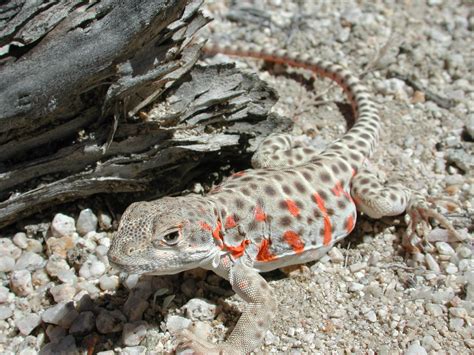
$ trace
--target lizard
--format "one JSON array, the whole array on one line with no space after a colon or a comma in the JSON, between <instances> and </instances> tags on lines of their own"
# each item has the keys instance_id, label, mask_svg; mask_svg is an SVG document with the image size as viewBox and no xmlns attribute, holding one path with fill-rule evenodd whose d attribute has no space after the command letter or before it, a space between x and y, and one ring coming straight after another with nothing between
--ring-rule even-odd
<instances>
[{"instance_id":1,"label":"lizard","mask_svg":"<svg viewBox=\"0 0 474 355\"><path fill-rule=\"evenodd\" d=\"M401 185L384 184L365 166L378 143L381 127L378 109L364 85L348 70L339 65L304 54L289 53L282 49L273 50L252 46L225 46L207 45L205 49L210 54L220 53L260 59L306 69L316 74L333 80L341 87L353 109L355 124L340 138L331 143L322 151L296 144L291 134L274 133L263 139L251 159L252 169L235 173L205 195L192 194L133 203L125 210L107 255L112 264L130 273L166 275L200 267L212 271L229 281L233 289L246 303L245 309L225 343L213 344L184 328L178 335L178 350L190 350L199 354L239 354L252 352L261 343L278 307L270 286L260 273L284 267L318 260L336 243L350 234L356 224L357 210L375 219L407 213L411 218L402 242L408 247L417 248L418 235L429 229L428 218L434 218L453 235L457 233L447 219L430 207L421 194Z\"/></svg>"}]
</instances>

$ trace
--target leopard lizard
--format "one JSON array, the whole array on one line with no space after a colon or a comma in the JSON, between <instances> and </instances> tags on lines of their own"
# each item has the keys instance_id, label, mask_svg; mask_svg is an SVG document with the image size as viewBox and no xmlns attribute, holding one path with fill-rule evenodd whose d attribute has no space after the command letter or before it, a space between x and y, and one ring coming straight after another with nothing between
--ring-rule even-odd
<instances>
[{"instance_id":1,"label":"leopard lizard","mask_svg":"<svg viewBox=\"0 0 474 355\"><path fill-rule=\"evenodd\" d=\"M357 122L343 136L332 143L322 152L295 144L295 139L287 134L272 134L262 141L252 158L252 169L236 173L205 195L187 195L179 197L165 197L154 201L134 203L127 208L122 217L108 254L110 261L129 273L167 275L199 267L213 271L229 281L234 291L247 302L240 318L225 343L213 344L196 336L191 330L183 330L178 336L178 350L190 350L200 354L240 354L250 352L260 344L276 313L277 303L273 296L271 288L260 273L287 266L318 260L336 243L351 233L355 225L358 210L372 218L408 213L411 219L404 241L405 245L415 247L417 227L428 228L427 218L434 218L452 233L457 233L446 219L429 207L421 195L401 185L384 185L364 166L376 147L381 128L377 107L366 89L355 76L341 66L303 54L291 54L283 50L260 49L253 46L241 47L232 46L220 47L209 45L206 52L250 57L307 69L318 75L332 79L343 89L352 107Z\"/></svg>"}]
</instances>

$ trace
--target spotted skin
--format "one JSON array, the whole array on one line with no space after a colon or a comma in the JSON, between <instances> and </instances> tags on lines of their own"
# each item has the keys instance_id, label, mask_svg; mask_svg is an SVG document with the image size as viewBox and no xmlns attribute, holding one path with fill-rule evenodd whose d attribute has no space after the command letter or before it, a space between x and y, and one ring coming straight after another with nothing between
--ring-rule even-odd
<instances>
[{"instance_id":1,"label":"spotted skin","mask_svg":"<svg viewBox=\"0 0 474 355\"><path fill-rule=\"evenodd\" d=\"M260 344L276 310L276 302L269 286L258 273L318 259L336 243L348 235L354 229L358 210L373 218L400 214L406 211L413 219L403 243L413 248L418 225L427 228L427 217L435 218L452 233L456 233L447 220L428 208L422 196L402 186L383 185L365 167L365 162L373 152L378 140L381 126L376 107L367 91L351 73L340 66L305 55L289 54L282 50L273 51L251 47L210 47L207 52L251 57L307 69L318 75L332 79L341 86L353 108L356 123L344 136L332 143L322 152L306 147L298 146L289 134L274 134L264 139L252 159L253 168L235 174L205 196L192 195L134 203L124 213L108 254L111 262L130 272L164 275L199 267L212 270L229 281L234 291L246 301L247 305L233 331L225 343L213 344L199 338L189 329L178 334L178 350L191 350L199 354L240 354L250 352Z\"/></svg>"}]
</instances>

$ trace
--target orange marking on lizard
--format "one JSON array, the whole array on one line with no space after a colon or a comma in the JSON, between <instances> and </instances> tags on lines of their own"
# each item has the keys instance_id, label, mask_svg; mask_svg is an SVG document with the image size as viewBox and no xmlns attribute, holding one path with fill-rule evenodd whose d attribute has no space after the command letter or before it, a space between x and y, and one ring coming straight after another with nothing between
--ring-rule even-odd
<instances>
[{"instance_id":1,"label":"orange marking on lizard","mask_svg":"<svg viewBox=\"0 0 474 355\"><path fill-rule=\"evenodd\" d=\"M296 232L292 231L286 231L283 236L283 238L292 248L295 253L299 253L303 252L304 248L304 244L301 239L299 235Z\"/></svg>"},{"instance_id":2,"label":"orange marking on lizard","mask_svg":"<svg viewBox=\"0 0 474 355\"><path fill-rule=\"evenodd\" d=\"M241 257L244 253L245 252L245 248L250 244L250 240L243 240L240 245L236 246L231 246L224 244L226 250L230 251L232 257L237 258Z\"/></svg>"},{"instance_id":3,"label":"orange marking on lizard","mask_svg":"<svg viewBox=\"0 0 474 355\"><path fill-rule=\"evenodd\" d=\"M207 223L203 221L200 221L199 224L202 230L211 231L212 231L212 227Z\"/></svg>"},{"instance_id":4,"label":"orange marking on lizard","mask_svg":"<svg viewBox=\"0 0 474 355\"><path fill-rule=\"evenodd\" d=\"M260 221L265 221L267 217L265 213L261 207L257 204L255 208L255 217L256 221L262 222Z\"/></svg>"},{"instance_id":5,"label":"orange marking on lizard","mask_svg":"<svg viewBox=\"0 0 474 355\"><path fill-rule=\"evenodd\" d=\"M327 246L328 245L330 244L332 237L332 228L330 220L328 216L325 216L324 219L324 230L323 245Z\"/></svg>"},{"instance_id":6,"label":"orange marking on lizard","mask_svg":"<svg viewBox=\"0 0 474 355\"><path fill-rule=\"evenodd\" d=\"M344 189L341 184L340 182L337 182L332 190L335 196L339 197L342 193L350 202L353 202L352 198L349 192L345 190Z\"/></svg>"},{"instance_id":7,"label":"orange marking on lizard","mask_svg":"<svg viewBox=\"0 0 474 355\"><path fill-rule=\"evenodd\" d=\"M317 204L319 209L320 209L324 219L324 228L323 245L327 245L331 242L332 236L332 228L330 219L327 213L327 209L326 209L324 200L321 197L318 193L314 193L313 196Z\"/></svg>"},{"instance_id":8,"label":"orange marking on lizard","mask_svg":"<svg viewBox=\"0 0 474 355\"><path fill-rule=\"evenodd\" d=\"M261 261L263 262L275 260L277 257L269 251L269 248L271 244L270 240L264 238L261 243L259 249L256 259L257 261Z\"/></svg>"},{"instance_id":9,"label":"orange marking on lizard","mask_svg":"<svg viewBox=\"0 0 474 355\"><path fill-rule=\"evenodd\" d=\"M241 257L244 253L246 247L250 244L250 240L243 240L238 246L234 246L228 245L224 242L224 238L222 234L222 224L220 220L217 220L217 225L213 231L212 228L208 223L204 222L199 222L202 229L207 231L211 231L214 239L216 239L221 250L229 251L232 257L237 258Z\"/></svg>"},{"instance_id":10,"label":"orange marking on lizard","mask_svg":"<svg viewBox=\"0 0 474 355\"><path fill-rule=\"evenodd\" d=\"M222 227L220 219L219 221L218 219L216 227L212 232L212 234L215 239L220 241L223 242L223 239L221 233L221 229Z\"/></svg>"},{"instance_id":11,"label":"orange marking on lizard","mask_svg":"<svg viewBox=\"0 0 474 355\"><path fill-rule=\"evenodd\" d=\"M237 224L233 216L234 215L230 215L226 217L225 226L226 229L230 229L236 227L237 225Z\"/></svg>"},{"instance_id":12,"label":"orange marking on lizard","mask_svg":"<svg viewBox=\"0 0 474 355\"><path fill-rule=\"evenodd\" d=\"M231 175L233 177L238 177L243 176L247 173L244 171L239 171L241 172L237 172Z\"/></svg>"},{"instance_id":13,"label":"orange marking on lizard","mask_svg":"<svg viewBox=\"0 0 474 355\"><path fill-rule=\"evenodd\" d=\"M346 222L346 230L349 234L353 229L354 227L354 217L351 215L349 215Z\"/></svg>"},{"instance_id":14,"label":"orange marking on lizard","mask_svg":"<svg viewBox=\"0 0 474 355\"><path fill-rule=\"evenodd\" d=\"M343 189L340 182L337 182L332 190L333 194L338 197L342 194L340 193L343 193Z\"/></svg>"},{"instance_id":15,"label":"orange marking on lizard","mask_svg":"<svg viewBox=\"0 0 474 355\"><path fill-rule=\"evenodd\" d=\"M299 215L300 211L298 207L294 201L289 199L285 200L286 203L289 211L295 217Z\"/></svg>"}]
</instances>

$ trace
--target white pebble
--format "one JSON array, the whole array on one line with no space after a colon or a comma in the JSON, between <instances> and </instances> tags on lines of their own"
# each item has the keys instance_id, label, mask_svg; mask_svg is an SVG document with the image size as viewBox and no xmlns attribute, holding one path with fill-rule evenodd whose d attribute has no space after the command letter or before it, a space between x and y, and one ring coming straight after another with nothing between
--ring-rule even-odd
<instances>
[{"instance_id":1,"label":"white pebble","mask_svg":"<svg viewBox=\"0 0 474 355\"><path fill-rule=\"evenodd\" d=\"M18 352L18 355L36 355L39 353L36 350L30 347L25 347L27 348L24 348Z\"/></svg>"},{"instance_id":2,"label":"white pebble","mask_svg":"<svg viewBox=\"0 0 474 355\"><path fill-rule=\"evenodd\" d=\"M169 315L166 320L166 328L169 332L173 334L180 330L188 328L191 324L191 320L187 318L181 316L175 315Z\"/></svg>"},{"instance_id":3,"label":"white pebble","mask_svg":"<svg viewBox=\"0 0 474 355\"><path fill-rule=\"evenodd\" d=\"M440 272L440 268L438 263L436 261L431 254L426 254L425 257L425 261L429 270L439 273Z\"/></svg>"},{"instance_id":4,"label":"white pebble","mask_svg":"<svg viewBox=\"0 0 474 355\"><path fill-rule=\"evenodd\" d=\"M61 284L50 288L50 292L54 299L56 303L60 303L61 302L70 300L73 298L77 291L75 287L69 284Z\"/></svg>"},{"instance_id":5,"label":"white pebble","mask_svg":"<svg viewBox=\"0 0 474 355\"><path fill-rule=\"evenodd\" d=\"M456 274L458 271L458 267L455 265L451 263L448 263L445 267L445 272L448 274Z\"/></svg>"},{"instance_id":6,"label":"white pebble","mask_svg":"<svg viewBox=\"0 0 474 355\"><path fill-rule=\"evenodd\" d=\"M108 215L104 213L99 213L98 219L99 225L102 230L108 230L112 228L112 218Z\"/></svg>"},{"instance_id":7,"label":"white pebble","mask_svg":"<svg viewBox=\"0 0 474 355\"><path fill-rule=\"evenodd\" d=\"M459 258L466 259L470 257L471 257L472 253L471 249L463 245L460 245L456 250L457 254Z\"/></svg>"},{"instance_id":8,"label":"white pebble","mask_svg":"<svg viewBox=\"0 0 474 355\"><path fill-rule=\"evenodd\" d=\"M112 291L117 289L119 285L119 280L118 276L114 275L110 276L108 275L104 275L100 277L99 282L100 288L105 291L106 290Z\"/></svg>"},{"instance_id":9,"label":"white pebble","mask_svg":"<svg viewBox=\"0 0 474 355\"><path fill-rule=\"evenodd\" d=\"M80 235L84 235L88 233L93 231L95 232L97 228L98 220L97 218L91 209L85 209L81 211L77 220L76 228L78 232Z\"/></svg>"},{"instance_id":10,"label":"white pebble","mask_svg":"<svg viewBox=\"0 0 474 355\"><path fill-rule=\"evenodd\" d=\"M77 287L80 289L85 291L93 298L97 297L100 293L100 291L95 285L88 281L80 281L82 282L78 282Z\"/></svg>"},{"instance_id":11,"label":"white pebble","mask_svg":"<svg viewBox=\"0 0 474 355\"><path fill-rule=\"evenodd\" d=\"M17 259L19 258L22 252L20 248L19 248L15 245L13 243L10 239L6 238L0 238L0 257L7 256L9 256L16 260Z\"/></svg>"},{"instance_id":12,"label":"white pebble","mask_svg":"<svg viewBox=\"0 0 474 355\"><path fill-rule=\"evenodd\" d=\"M366 318L371 322L373 323L377 321L377 317L374 311L372 310L369 311L369 312L365 314Z\"/></svg>"},{"instance_id":13,"label":"white pebble","mask_svg":"<svg viewBox=\"0 0 474 355\"><path fill-rule=\"evenodd\" d=\"M30 252L37 253L41 253L43 250L43 245L39 240L33 239L28 239L27 242L27 246L25 250Z\"/></svg>"},{"instance_id":14,"label":"white pebble","mask_svg":"<svg viewBox=\"0 0 474 355\"><path fill-rule=\"evenodd\" d=\"M35 270L32 275L32 282L34 286L41 286L46 285L49 281L50 283L50 279L45 269L37 269L39 270Z\"/></svg>"},{"instance_id":15,"label":"white pebble","mask_svg":"<svg viewBox=\"0 0 474 355\"><path fill-rule=\"evenodd\" d=\"M456 332L460 331L463 327L465 322L464 319L451 317L449 321L449 329L454 332Z\"/></svg>"},{"instance_id":16,"label":"white pebble","mask_svg":"<svg viewBox=\"0 0 474 355\"><path fill-rule=\"evenodd\" d=\"M28 242L26 234L27 233L19 232L15 234L13 238L13 241L15 245L22 249L26 249L28 245Z\"/></svg>"},{"instance_id":17,"label":"white pebble","mask_svg":"<svg viewBox=\"0 0 474 355\"><path fill-rule=\"evenodd\" d=\"M352 282L349 287L349 290L353 292L358 292L364 289L364 285L359 283L353 282Z\"/></svg>"},{"instance_id":18,"label":"white pebble","mask_svg":"<svg viewBox=\"0 0 474 355\"><path fill-rule=\"evenodd\" d=\"M0 258L0 272L9 272L15 269L15 259L10 256L3 256L1 257Z\"/></svg>"},{"instance_id":19,"label":"white pebble","mask_svg":"<svg viewBox=\"0 0 474 355\"><path fill-rule=\"evenodd\" d=\"M463 272L466 271L470 271L474 270L474 259L462 259L461 261L460 259L458 266L459 270Z\"/></svg>"},{"instance_id":20,"label":"white pebble","mask_svg":"<svg viewBox=\"0 0 474 355\"><path fill-rule=\"evenodd\" d=\"M4 305L0 305L0 320L4 320L10 318L13 314L13 310L8 306Z\"/></svg>"},{"instance_id":21,"label":"white pebble","mask_svg":"<svg viewBox=\"0 0 474 355\"><path fill-rule=\"evenodd\" d=\"M410 345L404 353L404 355L427 355L427 352L425 348L421 346L419 341L415 341Z\"/></svg>"},{"instance_id":22,"label":"white pebble","mask_svg":"<svg viewBox=\"0 0 474 355\"><path fill-rule=\"evenodd\" d=\"M68 236L72 236L76 231L75 222L74 218L60 213L59 213L54 216L51 226L51 231L53 236L59 238Z\"/></svg>"},{"instance_id":23,"label":"white pebble","mask_svg":"<svg viewBox=\"0 0 474 355\"><path fill-rule=\"evenodd\" d=\"M30 313L30 314L16 320L15 323L16 327L17 327L21 334L25 336L30 334L41 322L41 320L40 316L34 313Z\"/></svg>"},{"instance_id":24,"label":"white pebble","mask_svg":"<svg viewBox=\"0 0 474 355\"><path fill-rule=\"evenodd\" d=\"M438 242L435 244L438 252L443 255L448 255L450 256L455 255L455 251L454 250L448 243L444 242Z\"/></svg>"},{"instance_id":25,"label":"white pebble","mask_svg":"<svg viewBox=\"0 0 474 355\"><path fill-rule=\"evenodd\" d=\"M467 319L468 315L468 314L465 308L459 307L451 307L449 310L450 315L451 315L454 317Z\"/></svg>"},{"instance_id":26,"label":"white pebble","mask_svg":"<svg viewBox=\"0 0 474 355\"><path fill-rule=\"evenodd\" d=\"M432 301L438 304L445 304L447 303L454 298L455 294L453 290L450 288L443 290L439 290L431 295Z\"/></svg>"},{"instance_id":27,"label":"white pebble","mask_svg":"<svg viewBox=\"0 0 474 355\"><path fill-rule=\"evenodd\" d=\"M87 238L87 240L84 236L84 238L81 238L77 239L77 245L78 245L85 249L89 252L93 252L95 249L97 245L93 238ZM96 234L93 232L92 232L92 233Z\"/></svg>"},{"instance_id":28,"label":"white pebble","mask_svg":"<svg viewBox=\"0 0 474 355\"><path fill-rule=\"evenodd\" d=\"M368 264L371 266L376 266L379 262L381 258L381 254L376 251L374 251L374 253L373 251L369 257L368 262Z\"/></svg>"},{"instance_id":29,"label":"white pebble","mask_svg":"<svg viewBox=\"0 0 474 355\"><path fill-rule=\"evenodd\" d=\"M77 282L77 277L73 270L62 270L57 273L57 277L61 282L73 285L74 284Z\"/></svg>"},{"instance_id":30,"label":"white pebble","mask_svg":"<svg viewBox=\"0 0 474 355\"><path fill-rule=\"evenodd\" d=\"M111 242L110 238L104 237L106 238L102 238L99 240L99 244L107 248L107 250L110 246Z\"/></svg>"},{"instance_id":31,"label":"white pebble","mask_svg":"<svg viewBox=\"0 0 474 355\"><path fill-rule=\"evenodd\" d=\"M15 267L16 270L22 270L27 269L31 271L33 271L44 267L46 263L46 260L41 256L35 253L24 251L21 256L17 259Z\"/></svg>"},{"instance_id":32,"label":"white pebble","mask_svg":"<svg viewBox=\"0 0 474 355\"><path fill-rule=\"evenodd\" d=\"M58 273L62 271L66 271L70 269L69 264L64 259L59 256L55 254L54 254L49 257L49 258L46 265L46 270L49 275L53 277L57 277Z\"/></svg>"},{"instance_id":33,"label":"white pebble","mask_svg":"<svg viewBox=\"0 0 474 355\"><path fill-rule=\"evenodd\" d=\"M425 307L427 312L433 316L434 317L439 317L443 315L443 308L439 304L428 303Z\"/></svg>"},{"instance_id":34,"label":"white pebble","mask_svg":"<svg viewBox=\"0 0 474 355\"><path fill-rule=\"evenodd\" d=\"M433 337L434 336L429 335L425 335L422 340L422 344L428 351L432 350L439 351L441 348L440 344L435 341Z\"/></svg>"},{"instance_id":35,"label":"white pebble","mask_svg":"<svg viewBox=\"0 0 474 355\"><path fill-rule=\"evenodd\" d=\"M193 298L186 303L183 307L186 313L186 317L194 321L199 320L204 321L209 320L209 321L213 320L216 314L216 305L211 303L206 300L198 298Z\"/></svg>"},{"instance_id":36,"label":"white pebble","mask_svg":"<svg viewBox=\"0 0 474 355\"><path fill-rule=\"evenodd\" d=\"M333 247L328 253L328 255L333 263L342 263L344 260L344 256L340 250L336 247Z\"/></svg>"},{"instance_id":37,"label":"white pebble","mask_svg":"<svg viewBox=\"0 0 474 355\"><path fill-rule=\"evenodd\" d=\"M106 256L108 251L108 247L107 247L103 245L98 245L94 251L96 255L101 256Z\"/></svg>"},{"instance_id":38,"label":"white pebble","mask_svg":"<svg viewBox=\"0 0 474 355\"><path fill-rule=\"evenodd\" d=\"M126 279L124 282L125 288L126 286L129 290L134 288L137 284L140 276L136 274L130 274Z\"/></svg>"},{"instance_id":39,"label":"white pebble","mask_svg":"<svg viewBox=\"0 0 474 355\"><path fill-rule=\"evenodd\" d=\"M92 257L82 265L79 271L79 275L84 278L87 279L97 278L104 274L106 270L105 264L94 257L93 259Z\"/></svg>"},{"instance_id":40,"label":"white pebble","mask_svg":"<svg viewBox=\"0 0 474 355\"><path fill-rule=\"evenodd\" d=\"M26 296L32 292L33 292L32 280L30 272L27 270L18 270L12 272L10 276L10 281L11 289L16 295L21 296Z\"/></svg>"},{"instance_id":41,"label":"white pebble","mask_svg":"<svg viewBox=\"0 0 474 355\"><path fill-rule=\"evenodd\" d=\"M121 349L121 355L146 355L147 353L147 348L144 346L134 346L130 347L125 347ZM177 355L189 355L189 353L183 352L179 353L175 354ZM160 344L159 342L158 347Z\"/></svg>"},{"instance_id":42,"label":"white pebble","mask_svg":"<svg viewBox=\"0 0 474 355\"><path fill-rule=\"evenodd\" d=\"M363 270L367 267L367 263L363 262L358 262L360 263L351 264L349 267L350 271L353 273L355 273L359 271Z\"/></svg>"},{"instance_id":43,"label":"white pebble","mask_svg":"<svg viewBox=\"0 0 474 355\"><path fill-rule=\"evenodd\" d=\"M146 322L142 321L137 321L139 322L129 323L125 324L123 328L122 339L123 343L127 346L134 346L139 345L141 341L145 338L148 326Z\"/></svg>"},{"instance_id":44,"label":"white pebble","mask_svg":"<svg viewBox=\"0 0 474 355\"><path fill-rule=\"evenodd\" d=\"M9 289L3 286L0 286L0 303L6 303L8 301L10 292L9 293Z\"/></svg>"},{"instance_id":45,"label":"white pebble","mask_svg":"<svg viewBox=\"0 0 474 355\"><path fill-rule=\"evenodd\" d=\"M274 345L272 344L278 345L279 341L280 341L279 337L274 335L270 330L268 330L265 335L264 341L265 343L265 345Z\"/></svg>"}]
</instances>

